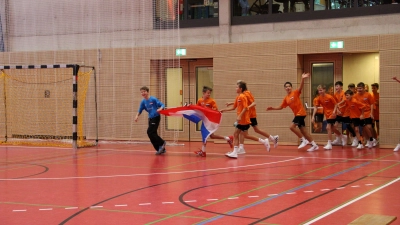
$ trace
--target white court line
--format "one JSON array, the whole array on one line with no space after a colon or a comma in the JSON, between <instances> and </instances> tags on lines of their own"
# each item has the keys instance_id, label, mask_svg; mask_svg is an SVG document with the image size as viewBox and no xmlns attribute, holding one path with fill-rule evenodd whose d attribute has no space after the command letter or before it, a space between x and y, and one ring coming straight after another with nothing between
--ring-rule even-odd
<instances>
[{"instance_id":1,"label":"white court line","mask_svg":"<svg viewBox=\"0 0 400 225\"><path fill-rule=\"evenodd\" d=\"M207 199L207 201L216 201L220 199L218 199Z\"/></svg>"},{"instance_id":2,"label":"white court line","mask_svg":"<svg viewBox=\"0 0 400 225\"><path fill-rule=\"evenodd\" d=\"M355 186L350 186L353 188L361 187L358 185L353 185Z\"/></svg>"},{"instance_id":3,"label":"white court line","mask_svg":"<svg viewBox=\"0 0 400 225\"><path fill-rule=\"evenodd\" d=\"M347 203L336 208L306 223L303 224L305 225L309 225L331 214L353 203L378 191L398 181L400 181L400 177L386 184L363 195L348 202Z\"/></svg>"},{"instance_id":4,"label":"white court line","mask_svg":"<svg viewBox=\"0 0 400 225\"><path fill-rule=\"evenodd\" d=\"M151 205L151 203L142 203L138 204L142 206L143 205Z\"/></svg>"},{"instance_id":5,"label":"white court line","mask_svg":"<svg viewBox=\"0 0 400 225\"><path fill-rule=\"evenodd\" d=\"M374 184L364 184L367 186L372 186Z\"/></svg>"},{"instance_id":6,"label":"white court line","mask_svg":"<svg viewBox=\"0 0 400 225\"><path fill-rule=\"evenodd\" d=\"M296 194L296 192L292 192L288 193L285 193L289 195Z\"/></svg>"},{"instance_id":7,"label":"white court line","mask_svg":"<svg viewBox=\"0 0 400 225\"><path fill-rule=\"evenodd\" d=\"M197 200L186 200L188 201L183 201L187 203L193 202L197 202Z\"/></svg>"},{"instance_id":8,"label":"white court line","mask_svg":"<svg viewBox=\"0 0 400 225\"><path fill-rule=\"evenodd\" d=\"M229 197L231 198L226 198L230 200L237 199L240 197Z\"/></svg>"},{"instance_id":9,"label":"white court line","mask_svg":"<svg viewBox=\"0 0 400 225\"><path fill-rule=\"evenodd\" d=\"M174 204L174 202L162 202L162 204Z\"/></svg>"},{"instance_id":10,"label":"white court line","mask_svg":"<svg viewBox=\"0 0 400 225\"><path fill-rule=\"evenodd\" d=\"M268 194L268 196L275 196L279 194L277 194Z\"/></svg>"},{"instance_id":11,"label":"white court line","mask_svg":"<svg viewBox=\"0 0 400 225\"><path fill-rule=\"evenodd\" d=\"M260 196L247 196L250 198L258 198Z\"/></svg>"},{"instance_id":12,"label":"white court line","mask_svg":"<svg viewBox=\"0 0 400 225\"><path fill-rule=\"evenodd\" d=\"M339 187L335 189L337 189L338 190L346 188L344 187Z\"/></svg>"},{"instance_id":13,"label":"white court line","mask_svg":"<svg viewBox=\"0 0 400 225\"><path fill-rule=\"evenodd\" d=\"M92 206L89 208L103 208L103 206Z\"/></svg>"},{"instance_id":14,"label":"white court line","mask_svg":"<svg viewBox=\"0 0 400 225\"><path fill-rule=\"evenodd\" d=\"M322 189L319 191L329 191L331 189Z\"/></svg>"},{"instance_id":15,"label":"white court line","mask_svg":"<svg viewBox=\"0 0 400 225\"><path fill-rule=\"evenodd\" d=\"M128 205L126 204L123 204L119 205L115 205L115 207L124 207Z\"/></svg>"},{"instance_id":16,"label":"white court line","mask_svg":"<svg viewBox=\"0 0 400 225\"><path fill-rule=\"evenodd\" d=\"M247 165L241 166L231 167L213 168L215 169L194 170L185 171L173 172L153 173L143 174L135 174L117 175L97 176L75 177L70 177L48 178L33 178L11 179L0 179L0 181L22 181L43 180L57 180L78 179L83 179L106 178L125 177L144 176L163 175L178 174L193 173L200 172L215 171L220 170L235 169L253 167L262 166L281 163L293 161L297 160L302 159L302 157L298 157L296 158L279 161L256 164Z\"/></svg>"},{"instance_id":17,"label":"white court line","mask_svg":"<svg viewBox=\"0 0 400 225\"><path fill-rule=\"evenodd\" d=\"M28 210L13 210L13 212L26 212Z\"/></svg>"},{"instance_id":18,"label":"white court line","mask_svg":"<svg viewBox=\"0 0 400 225\"><path fill-rule=\"evenodd\" d=\"M306 193L311 193L315 191L310 190L308 191L303 191Z\"/></svg>"},{"instance_id":19,"label":"white court line","mask_svg":"<svg viewBox=\"0 0 400 225\"><path fill-rule=\"evenodd\" d=\"M40 209L38 210L43 211L54 210L52 208L46 208L42 209Z\"/></svg>"},{"instance_id":20,"label":"white court line","mask_svg":"<svg viewBox=\"0 0 400 225\"><path fill-rule=\"evenodd\" d=\"M65 210L78 209L78 207L77 207L69 207L64 209L67 209Z\"/></svg>"}]
</instances>

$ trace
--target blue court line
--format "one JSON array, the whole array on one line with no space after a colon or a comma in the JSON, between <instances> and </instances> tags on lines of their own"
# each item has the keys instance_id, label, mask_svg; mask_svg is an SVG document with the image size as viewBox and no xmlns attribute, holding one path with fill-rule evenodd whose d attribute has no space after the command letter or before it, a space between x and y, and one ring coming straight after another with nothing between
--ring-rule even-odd
<instances>
[{"instance_id":1,"label":"blue court line","mask_svg":"<svg viewBox=\"0 0 400 225\"><path fill-rule=\"evenodd\" d=\"M272 196L267 198L251 204L228 212L228 213L225 214L231 215L241 211L263 203L274 199L287 194L298 190L315 184L328 179L335 177L354 170L365 166L371 163L372 162L367 162L351 168L350 168L340 172L335 173L326 177L322 179L316 180L306 184L300 186L289 190L279 194L275 196ZM219 215L219 216L203 221L197 224L201 225L218 220L219 219L225 217L224 215Z\"/></svg>"}]
</instances>

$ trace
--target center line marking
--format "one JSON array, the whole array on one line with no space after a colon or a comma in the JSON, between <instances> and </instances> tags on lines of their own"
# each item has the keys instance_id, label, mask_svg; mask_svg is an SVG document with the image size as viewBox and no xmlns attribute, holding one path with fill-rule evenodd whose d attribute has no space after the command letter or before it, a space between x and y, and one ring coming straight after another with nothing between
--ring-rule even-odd
<instances>
[{"instance_id":1,"label":"center line marking","mask_svg":"<svg viewBox=\"0 0 400 225\"><path fill-rule=\"evenodd\" d=\"M339 187L335 189L341 190L339 189L344 189L346 187Z\"/></svg>"},{"instance_id":2,"label":"center line marking","mask_svg":"<svg viewBox=\"0 0 400 225\"><path fill-rule=\"evenodd\" d=\"M104 206L92 206L89 208L102 208Z\"/></svg>"},{"instance_id":3,"label":"center line marking","mask_svg":"<svg viewBox=\"0 0 400 225\"><path fill-rule=\"evenodd\" d=\"M291 195L292 194L296 194L296 192L289 192L291 193L287 193L285 194Z\"/></svg>"},{"instance_id":4,"label":"center line marking","mask_svg":"<svg viewBox=\"0 0 400 225\"><path fill-rule=\"evenodd\" d=\"M26 210L13 210L13 212L24 212L28 210Z\"/></svg>"},{"instance_id":5,"label":"center line marking","mask_svg":"<svg viewBox=\"0 0 400 225\"><path fill-rule=\"evenodd\" d=\"M52 208L45 208L43 209L38 209L41 211L52 210Z\"/></svg>"},{"instance_id":6,"label":"center line marking","mask_svg":"<svg viewBox=\"0 0 400 225\"><path fill-rule=\"evenodd\" d=\"M226 198L231 200L234 199L238 199L240 197L229 197L231 198Z\"/></svg>"},{"instance_id":7,"label":"center line marking","mask_svg":"<svg viewBox=\"0 0 400 225\"><path fill-rule=\"evenodd\" d=\"M197 200L188 200L183 202L188 202L186 203L191 202L197 202Z\"/></svg>"},{"instance_id":8,"label":"center line marking","mask_svg":"<svg viewBox=\"0 0 400 225\"><path fill-rule=\"evenodd\" d=\"M322 189L319 191L329 191L331 189Z\"/></svg>"},{"instance_id":9,"label":"center line marking","mask_svg":"<svg viewBox=\"0 0 400 225\"><path fill-rule=\"evenodd\" d=\"M275 196L279 194L277 194L270 194L267 196Z\"/></svg>"},{"instance_id":10,"label":"center line marking","mask_svg":"<svg viewBox=\"0 0 400 225\"><path fill-rule=\"evenodd\" d=\"M120 205L115 205L115 207L120 207L127 206L127 204L124 204Z\"/></svg>"},{"instance_id":11,"label":"center line marking","mask_svg":"<svg viewBox=\"0 0 400 225\"><path fill-rule=\"evenodd\" d=\"M374 185L372 184L366 184L364 185L369 186Z\"/></svg>"},{"instance_id":12,"label":"center line marking","mask_svg":"<svg viewBox=\"0 0 400 225\"><path fill-rule=\"evenodd\" d=\"M162 204L174 204L174 202L162 202Z\"/></svg>"},{"instance_id":13,"label":"center line marking","mask_svg":"<svg viewBox=\"0 0 400 225\"><path fill-rule=\"evenodd\" d=\"M207 199L207 201L217 201L219 199Z\"/></svg>"},{"instance_id":14,"label":"center line marking","mask_svg":"<svg viewBox=\"0 0 400 225\"><path fill-rule=\"evenodd\" d=\"M250 198L256 198L260 196L258 196L247 196Z\"/></svg>"},{"instance_id":15,"label":"center line marking","mask_svg":"<svg viewBox=\"0 0 400 225\"><path fill-rule=\"evenodd\" d=\"M306 193L310 193L315 191L310 190L308 191L303 191Z\"/></svg>"},{"instance_id":16,"label":"center line marking","mask_svg":"<svg viewBox=\"0 0 400 225\"><path fill-rule=\"evenodd\" d=\"M151 205L151 203L141 203L138 205ZM164 204L164 203L163 202L163 204Z\"/></svg>"},{"instance_id":17,"label":"center line marking","mask_svg":"<svg viewBox=\"0 0 400 225\"><path fill-rule=\"evenodd\" d=\"M356 186L352 186L350 187L356 188L357 187L361 187L358 185L354 185Z\"/></svg>"},{"instance_id":18,"label":"center line marking","mask_svg":"<svg viewBox=\"0 0 400 225\"><path fill-rule=\"evenodd\" d=\"M73 209L78 209L78 207L69 207L64 209L68 210Z\"/></svg>"}]
</instances>

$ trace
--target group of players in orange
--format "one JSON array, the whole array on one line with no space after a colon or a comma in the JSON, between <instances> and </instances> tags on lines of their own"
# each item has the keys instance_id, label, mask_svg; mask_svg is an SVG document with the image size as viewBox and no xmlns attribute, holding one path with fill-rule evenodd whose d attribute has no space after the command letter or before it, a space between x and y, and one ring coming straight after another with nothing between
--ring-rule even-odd
<instances>
[{"instance_id":1,"label":"group of players in orange","mask_svg":"<svg viewBox=\"0 0 400 225\"><path fill-rule=\"evenodd\" d=\"M314 107L312 121L314 124L316 114L321 107L327 122L328 143L323 147L326 150L331 150L333 145L347 145L347 136L343 135L337 128L338 123L346 124L347 129L353 136L352 146L361 149L365 148L360 135L360 125L362 128L362 133L367 147L371 148L377 145L377 137L379 134L379 95L378 90L380 86L376 83L372 84L372 93L366 92L364 83L361 82L356 85L350 83L348 91L343 91L343 83L339 81L335 83L335 93L333 96L326 93L326 89L325 85L318 85L318 95L314 100ZM247 88L247 84L243 81L238 80L236 88L237 95L235 102L226 104L227 108L220 110L221 113L228 111L236 110L237 115L234 134L233 136L221 136L213 134L209 137L213 139L225 139L234 150L226 153L226 157L237 158L239 154L245 154L244 143L244 139L250 139L262 143L269 152L270 150L270 140L277 148L279 137L278 135L273 136L262 130L258 126L255 107L256 103L254 97ZM273 110L280 110L289 106L294 114L294 118L290 126L290 130L299 138L301 142L298 148L303 148L309 144L312 146L306 150L310 152L318 150L319 148L305 128L305 118L307 114L300 98L301 93L304 86L304 80L311 75L308 73L303 73L300 85L298 89L292 91L292 85L289 81L283 85L287 93L280 106L276 107L267 107L266 111ZM198 100L197 105L217 110L219 110L214 100L210 96L213 89L209 87L203 87L203 97ZM263 136L265 138L259 138L248 134L248 129L252 126L255 132ZM194 153L200 156L206 157L205 142L202 149ZM332 132L336 134L336 139L332 141ZM400 142L394 150L397 151L400 149ZM400 83L396 77L392 78Z\"/></svg>"}]
</instances>

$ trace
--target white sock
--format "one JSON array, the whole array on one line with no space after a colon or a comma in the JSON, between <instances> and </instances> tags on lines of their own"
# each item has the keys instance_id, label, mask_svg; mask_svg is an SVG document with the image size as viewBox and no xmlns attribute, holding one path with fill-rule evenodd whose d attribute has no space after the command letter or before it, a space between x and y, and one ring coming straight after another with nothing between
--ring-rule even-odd
<instances>
[{"instance_id":1,"label":"white sock","mask_svg":"<svg viewBox=\"0 0 400 225\"><path fill-rule=\"evenodd\" d=\"M270 134L269 139L272 141L274 141L274 137L271 135Z\"/></svg>"},{"instance_id":2,"label":"white sock","mask_svg":"<svg viewBox=\"0 0 400 225\"><path fill-rule=\"evenodd\" d=\"M203 145L201 150L204 152L206 152L206 149L205 145Z\"/></svg>"},{"instance_id":3,"label":"white sock","mask_svg":"<svg viewBox=\"0 0 400 225\"><path fill-rule=\"evenodd\" d=\"M313 146L316 145L316 144L313 140L311 143Z\"/></svg>"},{"instance_id":4,"label":"white sock","mask_svg":"<svg viewBox=\"0 0 400 225\"><path fill-rule=\"evenodd\" d=\"M244 144L239 144L239 148L242 149L244 148Z\"/></svg>"},{"instance_id":5,"label":"white sock","mask_svg":"<svg viewBox=\"0 0 400 225\"><path fill-rule=\"evenodd\" d=\"M265 141L264 139L260 138L259 137L259 142L262 143L266 142Z\"/></svg>"},{"instance_id":6,"label":"white sock","mask_svg":"<svg viewBox=\"0 0 400 225\"><path fill-rule=\"evenodd\" d=\"M331 140L328 140L328 144L332 145L331 144Z\"/></svg>"},{"instance_id":7,"label":"white sock","mask_svg":"<svg viewBox=\"0 0 400 225\"><path fill-rule=\"evenodd\" d=\"M237 154L238 150L238 146L234 146L233 152L236 152Z\"/></svg>"}]
</instances>

